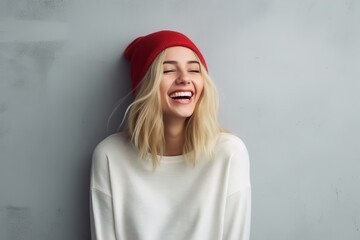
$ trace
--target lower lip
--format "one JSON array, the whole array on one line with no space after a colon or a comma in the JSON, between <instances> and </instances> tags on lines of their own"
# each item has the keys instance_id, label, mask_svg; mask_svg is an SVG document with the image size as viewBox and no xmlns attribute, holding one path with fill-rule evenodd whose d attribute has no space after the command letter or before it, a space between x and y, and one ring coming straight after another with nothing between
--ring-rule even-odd
<instances>
[{"instance_id":1,"label":"lower lip","mask_svg":"<svg viewBox=\"0 0 360 240\"><path fill-rule=\"evenodd\" d=\"M177 103L178 104L188 104L192 102L193 97L189 98L191 99L173 99L171 98L173 102Z\"/></svg>"}]
</instances>

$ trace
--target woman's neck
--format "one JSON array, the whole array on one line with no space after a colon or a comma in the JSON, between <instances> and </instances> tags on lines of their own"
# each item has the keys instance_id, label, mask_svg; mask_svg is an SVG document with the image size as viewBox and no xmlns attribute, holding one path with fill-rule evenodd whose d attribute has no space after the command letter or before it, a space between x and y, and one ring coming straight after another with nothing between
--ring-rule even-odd
<instances>
[{"instance_id":1,"label":"woman's neck","mask_svg":"<svg viewBox=\"0 0 360 240\"><path fill-rule=\"evenodd\" d=\"M165 146L164 153L165 156L172 156L181 155L183 151L183 147L185 139L185 118L184 120L178 121L164 121Z\"/></svg>"}]
</instances>

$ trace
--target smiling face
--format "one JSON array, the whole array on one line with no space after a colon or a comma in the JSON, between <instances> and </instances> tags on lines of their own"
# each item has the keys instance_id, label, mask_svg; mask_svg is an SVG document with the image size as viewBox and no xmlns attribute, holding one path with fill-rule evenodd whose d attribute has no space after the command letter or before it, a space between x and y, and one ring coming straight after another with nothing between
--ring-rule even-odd
<instances>
[{"instance_id":1,"label":"smiling face","mask_svg":"<svg viewBox=\"0 0 360 240\"><path fill-rule=\"evenodd\" d=\"M163 74L160 86L160 92L163 115L165 120L176 119L185 119L191 116L203 90L203 79L201 73L199 60L193 51L184 47L172 47L167 49L163 65Z\"/></svg>"}]
</instances>

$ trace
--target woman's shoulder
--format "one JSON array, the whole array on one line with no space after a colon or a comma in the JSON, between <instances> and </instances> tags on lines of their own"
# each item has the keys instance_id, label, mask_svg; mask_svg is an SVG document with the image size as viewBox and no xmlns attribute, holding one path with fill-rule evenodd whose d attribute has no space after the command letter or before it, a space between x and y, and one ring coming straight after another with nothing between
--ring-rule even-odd
<instances>
[{"instance_id":1,"label":"woman's shoulder","mask_svg":"<svg viewBox=\"0 0 360 240\"><path fill-rule=\"evenodd\" d=\"M131 140L129 136L126 132L120 132L118 133L117 133L110 135L104 139L96 146L95 151L104 151L106 152L111 151L117 149L122 149L120 148L128 149L131 145Z\"/></svg>"},{"instance_id":2,"label":"woman's shoulder","mask_svg":"<svg viewBox=\"0 0 360 240\"><path fill-rule=\"evenodd\" d=\"M235 135L228 133L222 133L218 140L219 154L221 154L222 158L225 162L229 164L228 172L229 176L229 187L228 194L230 195L240 190L250 186L250 166L249 155L246 147L244 143L240 138Z\"/></svg>"},{"instance_id":3,"label":"woman's shoulder","mask_svg":"<svg viewBox=\"0 0 360 240\"><path fill-rule=\"evenodd\" d=\"M249 156L247 148L242 139L235 135L230 133L221 133L216 144L214 154L215 152L215 158L220 159L224 159L222 160L226 162L230 161L233 165L237 165L240 167L242 167L249 164Z\"/></svg>"},{"instance_id":4,"label":"woman's shoulder","mask_svg":"<svg viewBox=\"0 0 360 240\"><path fill-rule=\"evenodd\" d=\"M220 134L217 143L217 148L225 150L229 152L246 151L246 146L244 142L243 142L241 138L231 133L223 132L221 133Z\"/></svg>"},{"instance_id":5,"label":"woman's shoulder","mask_svg":"<svg viewBox=\"0 0 360 240\"><path fill-rule=\"evenodd\" d=\"M107 137L98 144L95 148L93 152L92 158L94 169L104 169L101 171L107 171L108 167L107 165L111 163L117 165L121 163L127 162L128 159L132 159L136 158L136 152L134 147L131 142L131 138L125 133L117 133L111 135Z\"/></svg>"}]
</instances>

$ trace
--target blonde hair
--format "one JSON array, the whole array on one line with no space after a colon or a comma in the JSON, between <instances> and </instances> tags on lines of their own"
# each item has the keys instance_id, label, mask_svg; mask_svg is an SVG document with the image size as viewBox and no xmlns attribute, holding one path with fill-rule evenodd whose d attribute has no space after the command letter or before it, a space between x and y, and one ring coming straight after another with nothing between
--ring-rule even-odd
<instances>
[{"instance_id":1,"label":"blonde hair","mask_svg":"<svg viewBox=\"0 0 360 240\"><path fill-rule=\"evenodd\" d=\"M129 134L133 143L139 151L141 160L150 157L154 170L159 164L159 156L163 155L165 144L163 116L161 105L160 88L160 84L163 73L163 62L165 58L166 49L159 54L152 64L141 82L135 99L129 107L129 115L127 125ZM204 66L200 63L200 69L203 79L204 87L193 114L186 120L185 135L185 140L182 153L188 163L195 164L202 153L211 157L215 142L221 130L217 120L218 102L218 94L215 86L208 74Z\"/></svg>"}]
</instances>

